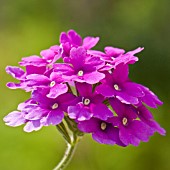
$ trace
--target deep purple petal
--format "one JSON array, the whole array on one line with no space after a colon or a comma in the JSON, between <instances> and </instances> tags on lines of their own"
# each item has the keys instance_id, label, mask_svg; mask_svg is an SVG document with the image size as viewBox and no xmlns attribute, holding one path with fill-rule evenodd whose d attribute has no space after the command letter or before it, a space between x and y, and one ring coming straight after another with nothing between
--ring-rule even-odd
<instances>
[{"instance_id":1,"label":"deep purple petal","mask_svg":"<svg viewBox=\"0 0 170 170\"><path fill-rule=\"evenodd\" d=\"M126 145L133 144L131 145L138 146L140 142L140 141L137 137L133 135L128 132L126 132L128 131L124 128L120 130L119 133L120 140Z\"/></svg>"},{"instance_id":2,"label":"deep purple petal","mask_svg":"<svg viewBox=\"0 0 170 170\"><path fill-rule=\"evenodd\" d=\"M163 135L165 135L166 132L154 119L151 112L144 106L142 105L143 106L139 106L137 109L138 115L141 120L142 121L152 128L160 134Z\"/></svg>"},{"instance_id":3,"label":"deep purple petal","mask_svg":"<svg viewBox=\"0 0 170 170\"><path fill-rule=\"evenodd\" d=\"M92 134L93 139L102 144L107 144L112 145L116 144L116 143L121 145L122 146L126 146L120 141L118 132L119 132L118 128L113 127L111 124L108 124L106 123L107 126L105 130L99 129L95 132L93 133ZM100 129L100 126L99 127Z\"/></svg>"},{"instance_id":4,"label":"deep purple petal","mask_svg":"<svg viewBox=\"0 0 170 170\"><path fill-rule=\"evenodd\" d=\"M109 129L108 136L111 140L112 139L113 142L114 140L117 145L125 147L126 145L122 143L122 142L119 137L119 129L114 127L113 127Z\"/></svg>"},{"instance_id":5,"label":"deep purple petal","mask_svg":"<svg viewBox=\"0 0 170 170\"><path fill-rule=\"evenodd\" d=\"M95 104L97 105L92 104L91 103L90 108L93 114L93 116L102 120L107 120L109 116L110 117L113 117L113 114L111 110L105 105L101 103L99 104Z\"/></svg>"},{"instance_id":6,"label":"deep purple petal","mask_svg":"<svg viewBox=\"0 0 170 170\"><path fill-rule=\"evenodd\" d=\"M100 131L98 131L92 134L93 139L99 143L104 144L114 145L116 142L112 139L109 137L107 133Z\"/></svg>"},{"instance_id":7,"label":"deep purple petal","mask_svg":"<svg viewBox=\"0 0 170 170\"><path fill-rule=\"evenodd\" d=\"M86 62L88 64L84 64L83 67L83 71L84 73L88 73L93 72L97 70L95 63L94 62L94 66L90 61L90 63Z\"/></svg>"},{"instance_id":8,"label":"deep purple petal","mask_svg":"<svg viewBox=\"0 0 170 170\"><path fill-rule=\"evenodd\" d=\"M41 66L37 65L39 66L27 65L26 67L26 71L27 75L32 74L44 74L46 70L46 66Z\"/></svg>"},{"instance_id":9,"label":"deep purple petal","mask_svg":"<svg viewBox=\"0 0 170 170\"><path fill-rule=\"evenodd\" d=\"M153 119L153 116L151 112L143 105L142 105L138 107L137 110L139 117L145 119L146 120Z\"/></svg>"},{"instance_id":10,"label":"deep purple petal","mask_svg":"<svg viewBox=\"0 0 170 170\"><path fill-rule=\"evenodd\" d=\"M58 95L57 101L59 104L61 109L65 112L67 112L68 106L73 106L77 104L77 103L81 101L81 97L77 97L71 93L66 93L64 94L63 94L59 96Z\"/></svg>"},{"instance_id":11,"label":"deep purple petal","mask_svg":"<svg viewBox=\"0 0 170 170\"><path fill-rule=\"evenodd\" d=\"M49 98L46 96L49 92L49 88L38 88L32 92L32 99L38 103L40 107L47 108L48 108L53 104L54 100Z\"/></svg>"},{"instance_id":12,"label":"deep purple petal","mask_svg":"<svg viewBox=\"0 0 170 170\"><path fill-rule=\"evenodd\" d=\"M157 108L157 105L162 105L163 103L164 102L160 101L158 97L148 88L144 86L140 85L140 87L145 94L141 99L141 100L149 106L153 108Z\"/></svg>"},{"instance_id":13,"label":"deep purple petal","mask_svg":"<svg viewBox=\"0 0 170 170\"><path fill-rule=\"evenodd\" d=\"M92 85L91 84L83 83L76 83L76 87L80 95L81 96L85 96L83 97L87 96L91 96L92 94Z\"/></svg>"},{"instance_id":14,"label":"deep purple petal","mask_svg":"<svg viewBox=\"0 0 170 170\"><path fill-rule=\"evenodd\" d=\"M165 129L160 126L155 120L145 120L144 123L145 123L152 128L161 135L164 135L162 136L166 135L166 133Z\"/></svg>"},{"instance_id":15,"label":"deep purple petal","mask_svg":"<svg viewBox=\"0 0 170 170\"><path fill-rule=\"evenodd\" d=\"M63 117L64 119L64 115L63 111L62 111L59 109L55 110L53 110L49 112L47 116L42 119L41 122L44 126L55 125L56 125L62 122Z\"/></svg>"},{"instance_id":16,"label":"deep purple petal","mask_svg":"<svg viewBox=\"0 0 170 170\"><path fill-rule=\"evenodd\" d=\"M115 117L108 118L107 122L113 124L111 125L115 126L119 127L121 125L120 118L117 116L113 116Z\"/></svg>"},{"instance_id":17,"label":"deep purple petal","mask_svg":"<svg viewBox=\"0 0 170 170\"><path fill-rule=\"evenodd\" d=\"M132 122L129 128L129 132L135 136L139 139L145 142L148 142L150 136L153 135L154 131L152 128L151 128L146 124L141 121L137 120L134 120L133 123Z\"/></svg>"},{"instance_id":18,"label":"deep purple petal","mask_svg":"<svg viewBox=\"0 0 170 170\"><path fill-rule=\"evenodd\" d=\"M114 98L110 98L109 101L110 104L113 109L116 113L117 114L120 116L123 116L126 110L125 105L121 103L118 99Z\"/></svg>"},{"instance_id":19,"label":"deep purple petal","mask_svg":"<svg viewBox=\"0 0 170 170\"><path fill-rule=\"evenodd\" d=\"M106 84L102 84L96 87L96 92L101 94L106 97L111 97L115 96L115 92L114 88L113 88L110 86Z\"/></svg>"},{"instance_id":20,"label":"deep purple petal","mask_svg":"<svg viewBox=\"0 0 170 170\"><path fill-rule=\"evenodd\" d=\"M98 130L99 126L98 127L100 120L93 118L89 119L91 120L80 121L78 124L78 128L82 131L88 133L96 132Z\"/></svg>"},{"instance_id":21,"label":"deep purple petal","mask_svg":"<svg viewBox=\"0 0 170 170\"><path fill-rule=\"evenodd\" d=\"M58 95L57 101L62 105L63 104L72 103L72 100L73 102L76 98L77 100L77 97L71 93L67 93L63 94L59 96Z\"/></svg>"},{"instance_id":22,"label":"deep purple petal","mask_svg":"<svg viewBox=\"0 0 170 170\"><path fill-rule=\"evenodd\" d=\"M95 104L102 103L104 100L104 96L100 95L102 94L97 94L96 91L93 93L93 97L91 98L91 102Z\"/></svg>"},{"instance_id":23,"label":"deep purple petal","mask_svg":"<svg viewBox=\"0 0 170 170\"><path fill-rule=\"evenodd\" d=\"M138 84L133 82L128 82L124 83L123 87L124 85L124 91L128 94L135 97L141 97L145 95L144 92L143 92Z\"/></svg>"},{"instance_id":24,"label":"deep purple petal","mask_svg":"<svg viewBox=\"0 0 170 170\"><path fill-rule=\"evenodd\" d=\"M140 139L139 139L135 136L132 134L128 132L126 128L121 128L119 132L119 136L121 141L126 145L133 144L131 145L138 146L140 142Z\"/></svg>"},{"instance_id":25,"label":"deep purple petal","mask_svg":"<svg viewBox=\"0 0 170 170\"><path fill-rule=\"evenodd\" d=\"M122 83L128 80L128 78L129 70L128 65L121 64L117 66L115 70L114 69L112 76L113 74L113 78L116 82L121 83Z\"/></svg>"}]
</instances>

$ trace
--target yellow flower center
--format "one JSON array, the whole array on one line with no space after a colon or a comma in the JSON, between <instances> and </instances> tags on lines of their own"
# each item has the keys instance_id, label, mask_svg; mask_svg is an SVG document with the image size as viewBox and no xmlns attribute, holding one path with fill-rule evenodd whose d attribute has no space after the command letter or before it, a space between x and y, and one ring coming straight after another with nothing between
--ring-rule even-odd
<instances>
[{"instance_id":1,"label":"yellow flower center","mask_svg":"<svg viewBox=\"0 0 170 170\"><path fill-rule=\"evenodd\" d=\"M83 76L83 74L84 74L82 70L81 69L78 73L78 76Z\"/></svg>"},{"instance_id":2,"label":"yellow flower center","mask_svg":"<svg viewBox=\"0 0 170 170\"><path fill-rule=\"evenodd\" d=\"M122 120L123 125L127 125L128 121L127 118L124 117Z\"/></svg>"},{"instance_id":3,"label":"yellow flower center","mask_svg":"<svg viewBox=\"0 0 170 170\"><path fill-rule=\"evenodd\" d=\"M116 84L114 84L114 89L118 91L120 90L119 86Z\"/></svg>"},{"instance_id":4,"label":"yellow flower center","mask_svg":"<svg viewBox=\"0 0 170 170\"><path fill-rule=\"evenodd\" d=\"M102 122L101 125L101 129L104 130L106 129L107 125L105 122Z\"/></svg>"},{"instance_id":5,"label":"yellow flower center","mask_svg":"<svg viewBox=\"0 0 170 170\"><path fill-rule=\"evenodd\" d=\"M84 99L84 103L83 101L84 105L89 105L90 103L90 99L89 100L88 98Z\"/></svg>"},{"instance_id":6,"label":"yellow flower center","mask_svg":"<svg viewBox=\"0 0 170 170\"><path fill-rule=\"evenodd\" d=\"M58 104L56 102L54 105L53 103L52 109L54 109L58 108Z\"/></svg>"},{"instance_id":7,"label":"yellow flower center","mask_svg":"<svg viewBox=\"0 0 170 170\"><path fill-rule=\"evenodd\" d=\"M57 82L53 81L50 83L50 87L54 87L56 83Z\"/></svg>"}]
</instances>

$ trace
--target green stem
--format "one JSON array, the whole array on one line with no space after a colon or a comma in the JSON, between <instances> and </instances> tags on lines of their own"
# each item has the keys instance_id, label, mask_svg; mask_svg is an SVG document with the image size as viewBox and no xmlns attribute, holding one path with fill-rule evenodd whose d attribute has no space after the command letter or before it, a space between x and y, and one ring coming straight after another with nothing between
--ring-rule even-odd
<instances>
[{"instance_id":1,"label":"green stem","mask_svg":"<svg viewBox=\"0 0 170 170\"><path fill-rule=\"evenodd\" d=\"M68 87L68 92L73 93L73 92L69 84L70 83L66 83L66 84Z\"/></svg>"},{"instance_id":2,"label":"green stem","mask_svg":"<svg viewBox=\"0 0 170 170\"><path fill-rule=\"evenodd\" d=\"M73 155L76 148L77 142L77 138L73 138L73 141L71 143L67 143L67 148L63 157L59 163L53 170L62 170L66 168L66 167L69 163L72 158Z\"/></svg>"},{"instance_id":3,"label":"green stem","mask_svg":"<svg viewBox=\"0 0 170 170\"><path fill-rule=\"evenodd\" d=\"M56 126L59 131L67 142L70 143L71 143L71 139L68 132L63 123L62 121L60 124Z\"/></svg>"}]
</instances>

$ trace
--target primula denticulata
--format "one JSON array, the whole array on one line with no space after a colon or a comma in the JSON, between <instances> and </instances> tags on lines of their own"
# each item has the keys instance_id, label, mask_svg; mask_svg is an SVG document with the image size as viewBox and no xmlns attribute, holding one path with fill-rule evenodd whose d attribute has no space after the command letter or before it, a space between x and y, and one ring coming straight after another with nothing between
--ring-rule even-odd
<instances>
[{"instance_id":1,"label":"primula denticulata","mask_svg":"<svg viewBox=\"0 0 170 170\"><path fill-rule=\"evenodd\" d=\"M138 60L137 53L141 52L144 48L140 47L134 50L127 52L123 49L108 46L104 48L104 52L91 49L99 42L99 37L87 37L83 38L73 30L69 30L67 33L62 32L60 36L60 44L52 46L48 49L41 51L40 56L35 55L23 58L18 64L22 67L12 66L6 66L6 72L19 81L18 83L8 82L7 87L11 89L21 89L30 92L30 98L19 104L17 110L10 113L4 118L6 125L14 127L24 125L24 132L38 131L44 126L54 125L63 136L67 144L67 148L66 153L60 163L53 170L57 170L65 168L72 156L76 145L81 138L87 133L92 134L92 138L100 144L117 145L124 147L130 145L138 146L141 141L148 142L149 138L156 132L165 136L165 131L154 119L147 107L155 108L162 103L155 94L146 87L140 84L133 82L129 77L129 64L135 64Z\"/></svg>"}]
</instances>

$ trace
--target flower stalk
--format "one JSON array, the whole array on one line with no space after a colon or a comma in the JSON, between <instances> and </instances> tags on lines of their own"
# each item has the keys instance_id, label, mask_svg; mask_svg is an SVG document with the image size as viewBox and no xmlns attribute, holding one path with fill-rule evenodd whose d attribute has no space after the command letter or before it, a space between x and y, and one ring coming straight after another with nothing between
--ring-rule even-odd
<instances>
[{"instance_id":1,"label":"flower stalk","mask_svg":"<svg viewBox=\"0 0 170 170\"><path fill-rule=\"evenodd\" d=\"M76 149L76 147L79 141L83 135L83 133L78 130L77 125L77 124L66 116L65 115L64 121L65 119L65 123L61 122L60 124L56 126L59 132L61 133L65 140L67 145L65 153L62 159L61 160L53 170L62 170L66 168L73 156Z\"/></svg>"},{"instance_id":2,"label":"flower stalk","mask_svg":"<svg viewBox=\"0 0 170 170\"><path fill-rule=\"evenodd\" d=\"M66 168L73 156L75 149L76 149L77 141L74 139L75 140L70 143L67 142L67 147L64 155L60 162L58 164L53 170L62 170Z\"/></svg>"}]
</instances>

